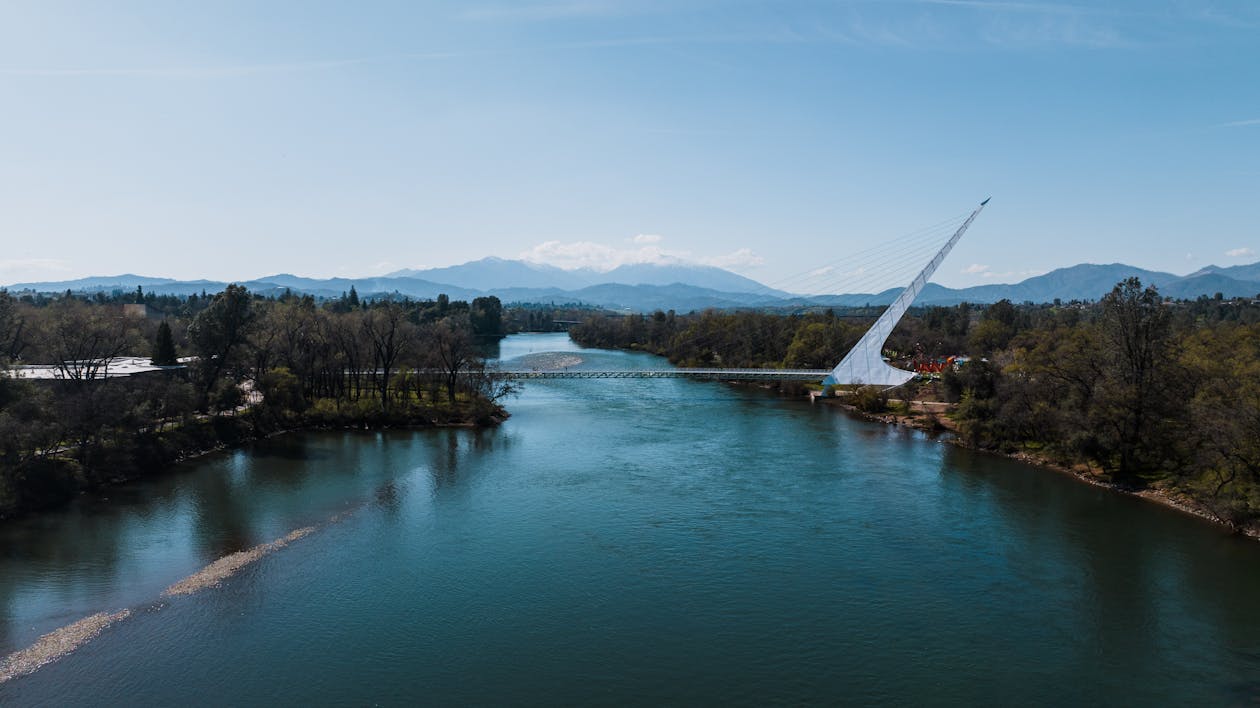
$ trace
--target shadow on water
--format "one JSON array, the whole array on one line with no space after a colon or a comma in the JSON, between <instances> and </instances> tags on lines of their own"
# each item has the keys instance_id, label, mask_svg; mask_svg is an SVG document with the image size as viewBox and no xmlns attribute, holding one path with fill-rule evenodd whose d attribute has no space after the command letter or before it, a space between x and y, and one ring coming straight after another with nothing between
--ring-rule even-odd
<instances>
[{"instance_id":1,"label":"shadow on water","mask_svg":"<svg viewBox=\"0 0 1260 708\"><path fill-rule=\"evenodd\" d=\"M1061 631L1044 638L1057 644L1063 656L1062 670L1082 674L1103 672L1123 686L1123 677L1139 675L1177 655L1181 688L1195 685L1216 690L1222 701L1256 700L1260 683L1222 684L1218 679L1222 668L1231 667L1243 674L1260 660L1260 638L1253 629L1260 625L1260 567L1256 563L1255 541L1229 535L1224 529L1183 513L1072 480L1062 473L948 445L941 460L941 483L951 490L960 514L985 515L1011 574L1024 582L1013 592L1051 598L1051 603L1035 609L1055 617Z\"/></svg>"},{"instance_id":2,"label":"shadow on water","mask_svg":"<svg viewBox=\"0 0 1260 708\"><path fill-rule=\"evenodd\" d=\"M323 461L334 458L337 453L333 450L313 446L300 435L283 434L279 436L256 442L243 449L252 457L261 460L271 460L275 459L286 460L305 464Z\"/></svg>"},{"instance_id":3,"label":"shadow on water","mask_svg":"<svg viewBox=\"0 0 1260 708\"><path fill-rule=\"evenodd\" d=\"M482 455L510 448L511 438L499 428L479 429L444 428L425 433L424 442L428 449L429 467L434 490L457 487L466 480L461 479L467 458L471 455Z\"/></svg>"},{"instance_id":4,"label":"shadow on water","mask_svg":"<svg viewBox=\"0 0 1260 708\"><path fill-rule=\"evenodd\" d=\"M405 493L404 486L393 480L390 480L377 489L374 496L374 500L377 506L392 515L397 515L401 508Z\"/></svg>"},{"instance_id":5,"label":"shadow on water","mask_svg":"<svg viewBox=\"0 0 1260 708\"><path fill-rule=\"evenodd\" d=\"M197 486L196 502L192 508L192 538L203 559L210 560L253 547L262 541L254 525L250 505L240 498L237 486L234 482L235 474L205 474ZM243 452L233 458L233 472L245 465L245 458Z\"/></svg>"}]
</instances>

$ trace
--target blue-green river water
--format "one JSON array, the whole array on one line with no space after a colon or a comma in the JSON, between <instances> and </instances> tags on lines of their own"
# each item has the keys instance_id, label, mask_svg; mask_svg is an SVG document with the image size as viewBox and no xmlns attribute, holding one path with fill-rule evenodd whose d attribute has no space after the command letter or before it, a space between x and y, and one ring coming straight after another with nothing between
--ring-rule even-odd
<instances>
[{"instance_id":1,"label":"blue-green river water","mask_svg":"<svg viewBox=\"0 0 1260 708\"><path fill-rule=\"evenodd\" d=\"M192 461L161 478L110 490L107 499L84 499L63 511L0 525L0 656L29 646L44 634L98 612L132 611L85 646L35 672L0 685L0 705L453 705L871 703L952 704L1253 704L1260 699L1260 545L1179 513L1084 485L1062 475L940 442L920 433L853 419L836 409L758 390L682 380L571 380L528 383L507 405L513 416L498 429L296 434ZM200 593L163 599L162 590L224 555L266 543L306 525L316 530ZM519 335L502 342L503 359L561 350L591 368L668 366L650 355L578 349L562 335Z\"/></svg>"}]
</instances>

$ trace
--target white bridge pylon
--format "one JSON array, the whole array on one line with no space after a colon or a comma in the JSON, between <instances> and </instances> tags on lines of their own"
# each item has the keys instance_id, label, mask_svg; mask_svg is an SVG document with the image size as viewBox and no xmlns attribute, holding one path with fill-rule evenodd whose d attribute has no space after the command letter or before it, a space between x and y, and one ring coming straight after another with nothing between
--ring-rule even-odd
<instances>
[{"instance_id":1,"label":"white bridge pylon","mask_svg":"<svg viewBox=\"0 0 1260 708\"><path fill-rule=\"evenodd\" d=\"M969 216L941 249L905 289L898 296L824 380L822 384L867 385L890 387L900 386L915 377L914 372L895 367L884 361L882 354L885 343L900 320L923 289L933 274L989 200L985 199Z\"/></svg>"}]
</instances>

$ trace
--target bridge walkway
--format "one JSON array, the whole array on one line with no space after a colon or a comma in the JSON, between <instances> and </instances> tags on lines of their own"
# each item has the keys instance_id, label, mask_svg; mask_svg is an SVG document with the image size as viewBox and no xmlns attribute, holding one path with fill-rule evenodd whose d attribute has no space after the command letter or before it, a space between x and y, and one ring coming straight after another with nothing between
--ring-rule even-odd
<instances>
[{"instance_id":1,"label":"bridge walkway","mask_svg":"<svg viewBox=\"0 0 1260 708\"><path fill-rule=\"evenodd\" d=\"M746 369L700 368L645 369L631 370L589 370L572 368L566 369L518 369L505 368L489 370L493 373L514 380L551 379L686 379L732 381L797 381L817 383L831 372L827 369Z\"/></svg>"}]
</instances>

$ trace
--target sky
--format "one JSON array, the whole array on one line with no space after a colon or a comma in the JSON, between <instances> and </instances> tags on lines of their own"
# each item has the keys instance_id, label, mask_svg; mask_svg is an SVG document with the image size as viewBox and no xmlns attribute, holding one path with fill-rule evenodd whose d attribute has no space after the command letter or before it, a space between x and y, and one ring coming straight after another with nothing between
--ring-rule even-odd
<instances>
[{"instance_id":1,"label":"sky","mask_svg":"<svg viewBox=\"0 0 1260 708\"><path fill-rule=\"evenodd\" d=\"M785 289L816 266L967 213L988 196L993 200L934 278L948 287L1011 281L1082 262L1119 262L1178 273L1260 259L1260 3L1165 0L1078 4L1015 0L855 0L758 2L739 0L544 0L540 2L74 2L5 0L0 12L0 283L133 273L189 279L245 280L279 272L317 277L368 276L497 256L576 267L678 259L718 265Z\"/></svg>"}]
</instances>

